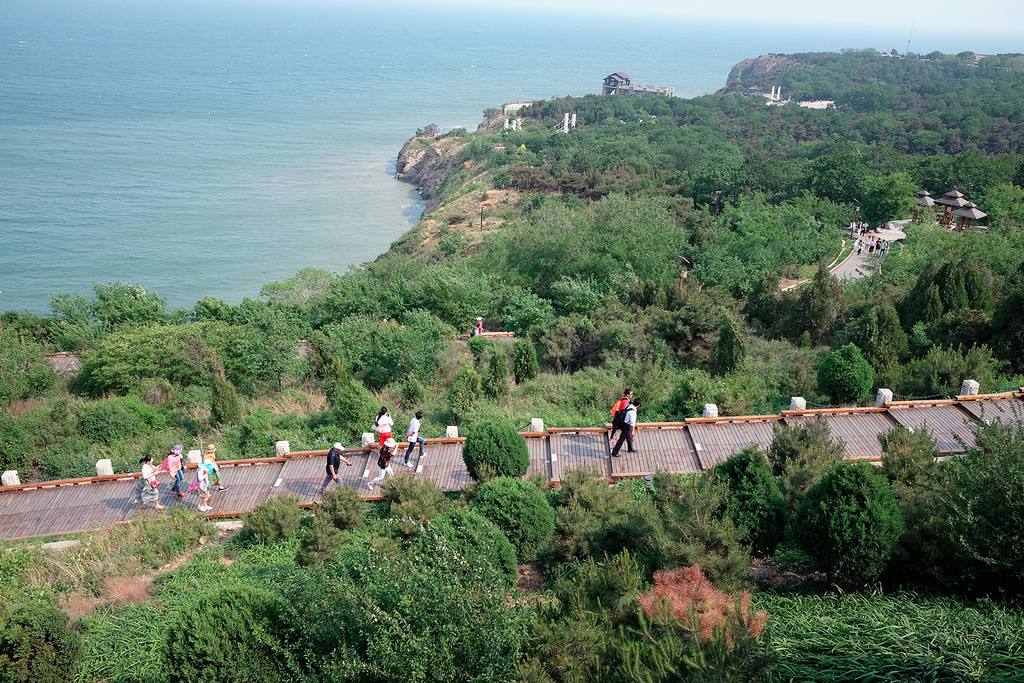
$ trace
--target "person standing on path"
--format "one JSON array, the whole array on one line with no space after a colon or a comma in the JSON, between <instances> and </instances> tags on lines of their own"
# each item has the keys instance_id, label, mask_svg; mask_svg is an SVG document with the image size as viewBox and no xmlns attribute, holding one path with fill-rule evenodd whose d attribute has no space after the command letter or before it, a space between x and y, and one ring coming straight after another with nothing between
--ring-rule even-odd
<instances>
[{"instance_id":1,"label":"person standing on path","mask_svg":"<svg viewBox=\"0 0 1024 683\"><path fill-rule=\"evenodd\" d=\"M422 411L417 411L414 416L410 421L407 430L407 438L408 446L404 458L404 463L406 467L413 467L410 463L410 455L412 454L414 447L418 446L420 459L424 458L424 448L425 440L420 436L421 422L423 415Z\"/></svg>"},{"instance_id":2,"label":"person standing on path","mask_svg":"<svg viewBox=\"0 0 1024 683\"><path fill-rule=\"evenodd\" d=\"M394 476L394 472L390 464L391 459L397 446L397 444L393 438L388 438L386 442L381 446L377 463L379 470L378 475L368 483L369 490L372 491L377 483L383 480L386 475Z\"/></svg>"},{"instance_id":3,"label":"person standing on path","mask_svg":"<svg viewBox=\"0 0 1024 683\"><path fill-rule=\"evenodd\" d=\"M158 489L159 483L157 476L158 471L156 466L153 465L153 456L147 453L140 461L141 466L141 475L138 486L138 492L140 504L143 508L151 506L158 510L165 508L159 502L159 493Z\"/></svg>"},{"instance_id":4,"label":"person standing on path","mask_svg":"<svg viewBox=\"0 0 1024 683\"><path fill-rule=\"evenodd\" d=\"M387 440L392 438L394 422L390 415L386 406L382 406L379 411L374 424L374 430L378 432L379 436L379 445L383 446Z\"/></svg>"},{"instance_id":5,"label":"person standing on path","mask_svg":"<svg viewBox=\"0 0 1024 683\"><path fill-rule=\"evenodd\" d=\"M346 466L351 466L352 462L343 456L343 447L340 442L336 442L327 454L325 469L326 473L319 492L321 500L332 481L338 483L338 472L341 462L344 462Z\"/></svg>"},{"instance_id":6,"label":"person standing on path","mask_svg":"<svg viewBox=\"0 0 1024 683\"><path fill-rule=\"evenodd\" d=\"M633 390L626 386L622 395L613 405L610 412L612 417L612 427L609 436L609 441L614 440L616 432L620 431L623 427L623 419L625 415L625 411L633 397Z\"/></svg>"},{"instance_id":7,"label":"person standing on path","mask_svg":"<svg viewBox=\"0 0 1024 683\"><path fill-rule=\"evenodd\" d=\"M218 491L222 492L228 489L224 486L219 467L216 462L216 449L213 444L209 444L204 454L204 464L209 471L209 478L212 485L216 486Z\"/></svg>"},{"instance_id":8,"label":"person standing on path","mask_svg":"<svg viewBox=\"0 0 1024 683\"><path fill-rule=\"evenodd\" d=\"M639 398L633 398L631 404L625 409L624 424L621 433L611 453L612 457L617 457L624 441L628 444L628 453L635 453L634 440L636 425L637 413L641 403Z\"/></svg>"},{"instance_id":9,"label":"person standing on path","mask_svg":"<svg viewBox=\"0 0 1024 683\"><path fill-rule=\"evenodd\" d=\"M182 462L183 445L177 443L170 451L164 463L169 474L173 477L174 481L172 489L176 494L179 499L185 497L184 474L184 468Z\"/></svg>"},{"instance_id":10,"label":"person standing on path","mask_svg":"<svg viewBox=\"0 0 1024 683\"><path fill-rule=\"evenodd\" d=\"M195 479L189 488L189 492L195 492L200 498L200 503L196 509L201 512L208 512L213 509L210 502L212 496L211 489L210 470L205 462L198 465Z\"/></svg>"}]
</instances>

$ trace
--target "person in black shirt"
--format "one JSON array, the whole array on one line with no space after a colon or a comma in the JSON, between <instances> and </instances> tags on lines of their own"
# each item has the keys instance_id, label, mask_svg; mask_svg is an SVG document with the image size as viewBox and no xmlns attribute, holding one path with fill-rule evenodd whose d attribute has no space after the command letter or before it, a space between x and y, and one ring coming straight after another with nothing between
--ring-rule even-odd
<instances>
[{"instance_id":1,"label":"person in black shirt","mask_svg":"<svg viewBox=\"0 0 1024 683\"><path fill-rule=\"evenodd\" d=\"M326 462L326 474L320 490L320 497L322 498L331 482L337 482L341 462L343 462L348 466L352 465L351 461L347 459L342 455L344 450L341 443L335 443L332 448L328 451Z\"/></svg>"}]
</instances>

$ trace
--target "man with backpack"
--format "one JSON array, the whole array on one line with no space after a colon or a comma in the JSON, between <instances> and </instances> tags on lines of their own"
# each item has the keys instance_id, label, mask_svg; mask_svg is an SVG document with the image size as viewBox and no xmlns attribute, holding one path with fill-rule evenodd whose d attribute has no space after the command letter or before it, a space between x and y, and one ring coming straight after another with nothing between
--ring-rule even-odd
<instances>
[{"instance_id":1,"label":"man with backpack","mask_svg":"<svg viewBox=\"0 0 1024 683\"><path fill-rule=\"evenodd\" d=\"M633 390L627 387L624 390L622 395L614 404L610 412L612 417L612 427L609 436L609 441L614 440L616 432L623 430L625 413L633 397Z\"/></svg>"},{"instance_id":2,"label":"man with backpack","mask_svg":"<svg viewBox=\"0 0 1024 683\"><path fill-rule=\"evenodd\" d=\"M631 402L624 411L623 424L620 435L611 453L612 457L618 457L619 452L624 441L628 444L628 453L635 453L634 440L637 414L640 403L640 398L633 398Z\"/></svg>"}]
</instances>

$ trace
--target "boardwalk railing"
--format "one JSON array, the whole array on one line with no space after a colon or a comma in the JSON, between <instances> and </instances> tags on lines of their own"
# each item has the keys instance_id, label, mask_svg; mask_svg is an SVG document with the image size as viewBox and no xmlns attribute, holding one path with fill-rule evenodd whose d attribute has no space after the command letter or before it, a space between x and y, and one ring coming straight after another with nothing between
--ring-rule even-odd
<instances>
[{"instance_id":1,"label":"boardwalk railing","mask_svg":"<svg viewBox=\"0 0 1024 683\"><path fill-rule=\"evenodd\" d=\"M894 401L881 407L788 410L776 415L692 418L678 422L638 423L634 454L623 449L617 457L612 457L608 434L610 427L553 427L544 432L524 433L530 457L527 477L539 477L555 487L574 469L590 470L613 481L659 472L687 473L705 470L751 444L763 450L771 445L775 425L803 423L814 418L824 420L834 437L843 442L845 458L878 462L882 454L878 438L897 426L930 431L942 456L958 455L974 445L974 433L982 422L1024 423L1024 395L1019 391L942 400ZM0 488L0 538L13 539L64 534L106 527L128 520L140 507L135 500L139 475L131 473L38 482ZM315 504L325 475L324 450L311 450L281 456L219 461L227 492L214 492L212 517L238 517L275 496L293 495L303 507ZM414 449L408 467L403 464L406 445L401 443L392 461L393 469L433 481L444 491L460 491L472 482L462 459L463 438L427 439L423 457ZM348 449L345 454L353 465L340 467L339 485L351 487L367 500L379 499L379 492L366 485L377 472L375 450ZM165 475L160 486L160 501L166 506L198 504L194 496L176 498Z\"/></svg>"}]
</instances>

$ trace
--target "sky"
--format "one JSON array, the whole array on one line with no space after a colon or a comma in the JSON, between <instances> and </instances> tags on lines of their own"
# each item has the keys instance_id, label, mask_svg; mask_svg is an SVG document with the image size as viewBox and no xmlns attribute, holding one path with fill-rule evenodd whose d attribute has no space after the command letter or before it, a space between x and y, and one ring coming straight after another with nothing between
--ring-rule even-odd
<instances>
[{"instance_id":1,"label":"sky","mask_svg":"<svg viewBox=\"0 0 1024 683\"><path fill-rule=\"evenodd\" d=\"M524 0L515 0L508 5L519 11L527 9L554 13L669 16L676 19L725 20L741 20L777 24L872 25L895 29L905 28L909 34L912 26L932 30L943 26L954 32L957 26L970 26L973 32L1024 35L1024 0L973 0L969 2L945 0L858 0L854 2L838 2L834 0ZM398 4L421 8L442 5L474 10L493 9L496 4L490 0L397 0ZM367 4L379 6L388 4L388 0L367 0Z\"/></svg>"}]
</instances>

